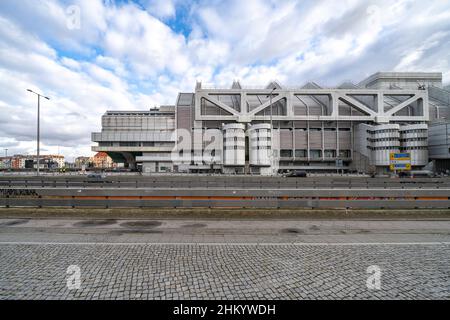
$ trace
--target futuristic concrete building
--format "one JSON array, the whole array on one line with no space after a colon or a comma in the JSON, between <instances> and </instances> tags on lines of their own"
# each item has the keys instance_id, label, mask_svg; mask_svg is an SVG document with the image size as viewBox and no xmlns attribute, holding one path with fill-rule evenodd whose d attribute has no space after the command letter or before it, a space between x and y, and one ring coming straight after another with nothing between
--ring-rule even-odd
<instances>
[{"instance_id":1,"label":"futuristic concrete building","mask_svg":"<svg viewBox=\"0 0 450 320\"><path fill-rule=\"evenodd\" d=\"M137 167L145 173L160 172L200 172L245 173L269 175L292 170L303 170L320 172L337 170L381 173L389 171L390 152L410 152L412 169L421 169L429 163L428 125L450 118L449 94L442 86L442 73L399 73L385 72L374 74L358 84L347 82L335 88L324 88L311 82L299 87L286 87L274 82L260 88L242 86L239 82L235 82L228 88L215 88L198 82L194 93L179 93L175 106L166 106L141 112L109 111L102 117L102 133L93 133L92 140L99 143L92 150L106 152L117 161L126 163L131 167Z\"/></svg>"},{"instance_id":2,"label":"futuristic concrete building","mask_svg":"<svg viewBox=\"0 0 450 320\"><path fill-rule=\"evenodd\" d=\"M152 109L148 111L108 111L102 117L102 132L98 133L92 133L92 140L98 142L98 146L94 146L92 150L98 152L107 152L114 162L123 163L132 168L141 167L143 162L153 172L160 172L171 171L172 165L170 158L171 152L175 145L175 138L173 134L176 128L175 123L175 106L162 106L158 109Z\"/></svg>"}]
</instances>

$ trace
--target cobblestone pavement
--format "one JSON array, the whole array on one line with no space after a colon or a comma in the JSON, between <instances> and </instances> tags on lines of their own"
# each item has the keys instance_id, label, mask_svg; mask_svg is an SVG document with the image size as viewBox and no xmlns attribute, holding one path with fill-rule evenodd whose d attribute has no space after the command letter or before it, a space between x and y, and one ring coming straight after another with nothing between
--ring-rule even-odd
<instances>
[{"instance_id":1,"label":"cobblestone pavement","mask_svg":"<svg viewBox=\"0 0 450 320\"><path fill-rule=\"evenodd\" d=\"M272 220L176 219L172 220L124 219L0 219L0 299L321 299L450 299L450 220ZM366 284L369 275L366 269L373 264L381 268L381 290L369 289ZM66 283L70 276L66 271L70 265L78 265L81 271L81 288L69 290Z\"/></svg>"},{"instance_id":2,"label":"cobblestone pavement","mask_svg":"<svg viewBox=\"0 0 450 320\"><path fill-rule=\"evenodd\" d=\"M450 244L425 244L354 244L318 245L304 244L300 245L278 244L255 245L179 244L0 244L0 299L233 299L419 299L450 299ZM381 290L368 289L366 283L369 276L367 269L371 264L381 267ZM81 270L81 289L67 289L67 280L69 276L66 272L69 265L78 265Z\"/></svg>"}]
</instances>

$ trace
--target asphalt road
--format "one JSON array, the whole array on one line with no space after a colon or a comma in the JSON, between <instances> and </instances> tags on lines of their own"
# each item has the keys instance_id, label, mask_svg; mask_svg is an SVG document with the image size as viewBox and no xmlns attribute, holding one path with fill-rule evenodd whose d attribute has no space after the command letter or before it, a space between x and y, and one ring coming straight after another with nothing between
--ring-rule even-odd
<instances>
[{"instance_id":1,"label":"asphalt road","mask_svg":"<svg viewBox=\"0 0 450 320\"><path fill-rule=\"evenodd\" d=\"M73 218L27 219L0 219L0 299L268 299L450 299L450 220L438 219L404 220L313 220L235 219L85 219ZM73 266L80 269L80 287L73 288L72 276ZM373 271L378 270L379 287L367 286Z\"/></svg>"}]
</instances>

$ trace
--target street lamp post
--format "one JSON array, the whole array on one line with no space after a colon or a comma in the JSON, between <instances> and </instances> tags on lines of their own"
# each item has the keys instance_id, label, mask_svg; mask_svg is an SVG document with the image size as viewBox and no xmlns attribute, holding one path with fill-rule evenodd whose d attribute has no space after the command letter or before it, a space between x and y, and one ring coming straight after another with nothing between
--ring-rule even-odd
<instances>
[{"instance_id":1,"label":"street lamp post","mask_svg":"<svg viewBox=\"0 0 450 320\"><path fill-rule=\"evenodd\" d=\"M272 132L273 130L273 108L272 101L273 93L276 89L277 88L273 88L270 93L270 122Z\"/></svg>"},{"instance_id":2,"label":"street lamp post","mask_svg":"<svg viewBox=\"0 0 450 320\"><path fill-rule=\"evenodd\" d=\"M273 138L274 134L273 131L273 109L272 100L273 94L276 89L277 88L273 88L270 93L269 100L270 98L269 104L270 102L270 118L271 136L271 152L270 156L271 160L271 165L273 166L274 161L275 157L273 146L274 139ZM272 169L273 171L273 168Z\"/></svg>"},{"instance_id":3,"label":"street lamp post","mask_svg":"<svg viewBox=\"0 0 450 320\"><path fill-rule=\"evenodd\" d=\"M51 99L47 97L33 91L34 90L28 89L26 90L28 91L36 95L37 95L38 99L37 110L37 176L39 176L40 168L40 97L42 97L48 100L50 100Z\"/></svg>"}]
</instances>

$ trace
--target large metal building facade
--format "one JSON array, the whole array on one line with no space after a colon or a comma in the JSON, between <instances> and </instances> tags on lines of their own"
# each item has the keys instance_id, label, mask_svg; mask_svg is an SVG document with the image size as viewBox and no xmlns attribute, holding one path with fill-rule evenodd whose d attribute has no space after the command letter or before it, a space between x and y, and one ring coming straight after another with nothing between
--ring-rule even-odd
<instances>
[{"instance_id":1,"label":"large metal building facade","mask_svg":"<svg viewBox=\"0 0 450 320\"><path fill-rule=\"evenodd\" d=\"M323 172L336 170L383 173L389 171L389 153L394 152L407 152L411 154L411 163L414 169L421 169L429 163L428 124L449 120L450 106L445 101L449 94L442 86L442 73L387 73L374 74L358 84L347 82L335 88L324 88L312 82L300 87L286 87L274 82L260 88L246 87L235 81L229 88L216 88L198 82L194 93L179 93L175 106L163 106L159 109L146 112L108 111L103 117L101 133L93 133L92 140L100 144L92 150L109 152L116 159L138 167L145 173L160 172L219 172L231 174L247 173L269 175L291 170L303 170Z\"/></svg>"}]
</instances>

